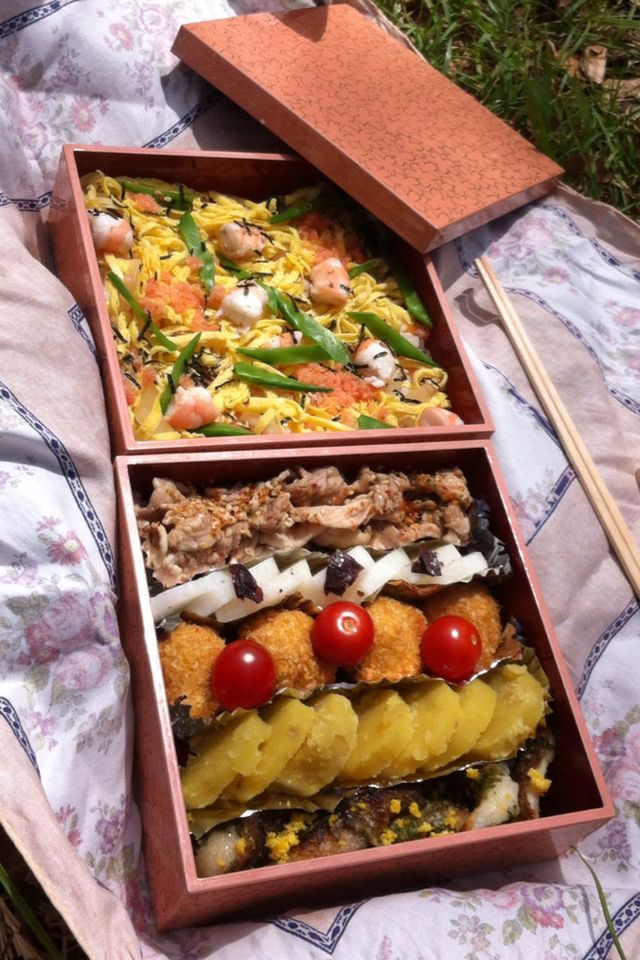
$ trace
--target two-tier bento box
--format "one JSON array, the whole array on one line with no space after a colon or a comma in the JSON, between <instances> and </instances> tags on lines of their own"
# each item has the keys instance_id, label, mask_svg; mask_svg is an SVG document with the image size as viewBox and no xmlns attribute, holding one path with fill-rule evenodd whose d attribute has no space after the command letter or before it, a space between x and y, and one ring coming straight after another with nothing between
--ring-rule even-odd
<instances>
[{"instance_id":1,"label":"two-tier bento box","mask_svg":"<svg viewBox=\"0 0 640 960\"><path fill-rule=\"evenodd\" d=\"M346 4L186 26L176 40L176 52L303 156L67 146L63 151L52 200L51 225L58 271L86 314L95 338L105 386L119 497L122 637L131 666L136 720L137 787L154 910L160 929L346 899L476 871L554 857L611 817L613 810L490 445L491 426L428 250L549 190L560 170L489 113ZM271 50L268 77L261 69L264 46Z\"/></svg>"}]
</instances>

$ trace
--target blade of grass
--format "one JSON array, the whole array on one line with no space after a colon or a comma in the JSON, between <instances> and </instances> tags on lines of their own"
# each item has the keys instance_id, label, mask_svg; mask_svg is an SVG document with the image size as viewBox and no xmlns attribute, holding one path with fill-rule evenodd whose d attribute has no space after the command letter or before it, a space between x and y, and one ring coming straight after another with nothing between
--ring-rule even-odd
<instances>
[{"instance_id":1,"label":"blade of grass","mask_svg":"<svg viewBox=\"0 0 640 960\"><path fill-rule=\"evenodd\" d=\"M627 960L625 953L620 942L611 916L603 887L596 872L581 853L574 846L574 850L582 861L589 871L595 884L601 906L607 927L609 933L615 946L621 960Z\"/></svg>"},{"instance_id":2,"label":"blade of grass","mask_svg":"<svg viewBox=\"0 0 640 960\"><path fill-rule=\"evenodd\" d=\"M4 889L14 908L37 941L46 952L50 960L63 960L63 956L44 929L3 866L0 863L0 884Z\"/></svg>"}]
</instances>

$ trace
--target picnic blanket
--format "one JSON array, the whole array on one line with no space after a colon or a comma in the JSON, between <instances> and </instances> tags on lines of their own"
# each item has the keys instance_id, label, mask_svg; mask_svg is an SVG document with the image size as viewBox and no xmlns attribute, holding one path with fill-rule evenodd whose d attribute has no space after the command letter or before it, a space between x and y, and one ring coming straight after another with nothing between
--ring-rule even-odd
<instances>
[{"instance_id":1,"label":"picnic blanket","mask_svg":"<svg viewBox=\"0 0 640 960\"><path fill-rule=\"evenodd\" d=\"M610 955L611 942L588 871L573 851L558 860L388 896L322 909L297 909L268 921L224 924L159 935L150 912L132 784L132 713L128 667L120 645L116 615L115 501L102 390L92 338L81 310L52 273L46 221L60 145L71 142L183 148L270 149L276 141L169 54L180 23L271 8L264 0L57 0L38 4L5 0L0 9L0 278L0 717L0 821L66 918L89 957L248 960L255 957L407 960L518 957L548 960L594 960ZM640 518L636 477L640 415L640 228L613 210L560 187L551 196L454 241L437 253L436 264L496 425L495 446L617 809L617 817L580 846L599 873L628 958L640 951L640 809L640 715L637 680L640 663L640 609L499 325L473 266L475 256L487 253L627 520L637 534Z\"/></svg>"}]
</instances>

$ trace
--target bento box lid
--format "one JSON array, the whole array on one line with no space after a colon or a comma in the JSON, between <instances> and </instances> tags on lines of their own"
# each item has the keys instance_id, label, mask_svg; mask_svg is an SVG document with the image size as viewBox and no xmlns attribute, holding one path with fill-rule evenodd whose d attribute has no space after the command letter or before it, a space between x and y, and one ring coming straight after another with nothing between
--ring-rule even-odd
<instances>
[{"instance_id":1,"label":"bento box lid","mask_svg":"<svg viewBox=\"0 0 640 960\"><path fill-rule=\"evenodd\" d=\"M420 57L348 4L334 5L275 13L264 13L182 25L172 50L176 55L314 165L415 248L424 252L550 191L562 171L559 166Z\"/></svg>"}]
</instances>

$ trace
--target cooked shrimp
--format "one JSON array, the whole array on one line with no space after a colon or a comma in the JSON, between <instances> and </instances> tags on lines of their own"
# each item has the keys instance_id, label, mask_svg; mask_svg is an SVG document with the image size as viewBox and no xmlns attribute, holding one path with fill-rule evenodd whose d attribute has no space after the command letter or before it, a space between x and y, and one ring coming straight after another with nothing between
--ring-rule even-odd
<instances>
[{"instance_id":1,"label":"cooked shrimp","mask_svg":"<svg viewBox=\"0 0 640 960\"><path fill-rule=\"evenodd\" d=\"M314 302L331 306L341 306L346 302L350 292L350 279L347 271L340 260L334 256L323 260L312 269L310 276L311 285L309 291L309 295Z\"/></svg>"},{"instance_id":2,"label":"cooked shrimp","mask_svg":"<svg viewBox=\"0 0 640 960\"><path fill-rule=\"evenodd\" d=\"M268 242L268 238L259 228L244 221L233 221L223 225L218 234L217 241L220 251L226 256L235 261L248 259L260 254Z\"/></svg>"},{"instance_id":3,"label":"cooked shrimp","mask_svg":"<svg viewBox=\"0 0 640 960\"><path fill-rule=\"evenodd\" d=\"M109 252L118 255L124 255L132 248L134 237L132 227L128 221L108 213L88 211L90 227L94 246L97 251Z\"/></svg>"},{"instance_id":4,"label":"cooked shrimp","mask_svg":"<svg viewBox=\"0 0 640 960\"><path fill-rule=\"evenodd\" d=\"M175 429L192 430L206 425L214 421L218 415L218 410L207 390L202 386L186 388L178 387L166 413L166 419Z\"/></svg>"},{"instance_id":5,"label":"cooked shrimp","mask_svg":"<svg viewBox=\"0 0 640 960\"><path fill-rule=\"evenodd\" d=\"M222 301L221 310L223 315L242 331L246 332L261 318L268 299L267 294L264 289L255 283L244 283L238 285L226 295Z\"/></svg>"},{"instance_id":6,"label":"cooked shrimp","mask_svg":"<svg viewBox=\"0 0 640 960\"><path fill-rule=\"evenodd\" d=\"M356 350L353 361L355 365L364 368L363 379L376 388L381 388L387 385L393 379L396 366L395 358L387 345L378 339L366 339L361 342Z\"/></svg>"},{"instance_id":7,"label":"cooked shrimp","mask_svg":"<svg viewBox=\"0 0 640 960\"><path fill-rule=\"evenodd\" d=\"M420 417L418 423L419 426L455 426L465 423L461 418L451 411L438 407L424 409Z\"/></svg>"}]
</instances>

